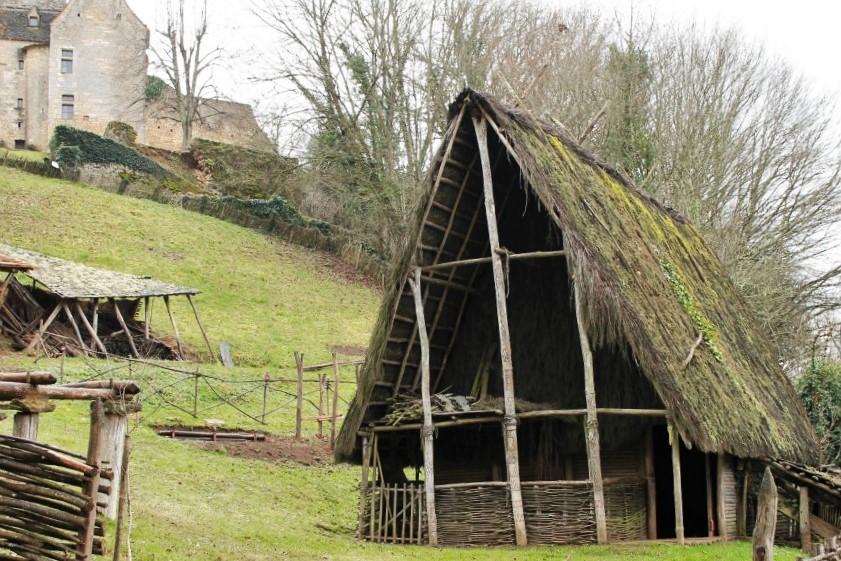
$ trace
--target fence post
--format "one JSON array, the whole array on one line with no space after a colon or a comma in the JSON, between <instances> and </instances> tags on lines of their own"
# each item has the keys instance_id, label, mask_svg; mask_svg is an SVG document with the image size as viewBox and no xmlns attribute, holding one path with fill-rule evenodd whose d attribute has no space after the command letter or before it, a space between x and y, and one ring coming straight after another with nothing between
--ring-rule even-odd
<instances>
[{"instance_id":1,"label":"fence post","mask_svg":"<svg viewBox=\"0 0 841 561\"><path fill-rule=\"evenodd\" d=\"M325 403L325 389L326 375L322 373L318 373L319 393L319 401L318 414L317 427L318 425L317 435L318 439L323 439L323 418L325 411L324 407Z\"/></svg>"},{"instance_id":2,"label":"fence post","mask_svg":"<svg viewBox=\"0 0 841 561\"><path fill-rule=\"evenodd\" d=\"M339 386L340 382L339 369L337 355L334 351L332 355L334 379L332 411L331 436L330 442L332 449L335 445L337 428L339 395Z\"/></svg>"},{"instance_id":3,"label":"fence post","mask_svg":"<svg viewBox=\"0 0 841 561\"><path fill-rule=\"evenodd\" d=\"M199 381L200 375L198 369L194 374L194 393L193 408L193 412L192 417L197 418L198 397L199 387Z\"/></svg>"},{"instance_id":4,"label":"fence post","mask_svg":"<svg viewBox=\"0 0 841 561\"><path fill-rule=\"evenodd\" d=\"M267 403L268 391L270 380L270 374L267 372L265 375L264 380L263 399L262 408L261 423L266 424Z\"/></svg>"},{"instance_id":5,"label":"fence post","mask_svg":"<svg viewBox=\"0 0 841 561\"><path fill-rule=\"evenodd\" d=\"M303 353L295 352L295 357L297 368L297 394L296 417L295 439L300 440L302 436L303 404L303 361L304 357Z\"/></svg>"}]
</instances>

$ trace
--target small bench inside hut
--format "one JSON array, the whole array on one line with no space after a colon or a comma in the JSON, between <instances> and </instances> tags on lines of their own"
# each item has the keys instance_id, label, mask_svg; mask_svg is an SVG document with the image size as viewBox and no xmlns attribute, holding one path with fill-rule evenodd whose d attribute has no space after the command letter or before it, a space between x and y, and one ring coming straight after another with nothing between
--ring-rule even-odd
<instances>
[{"instance_id":1,"label":"small bench inside hut","mask_svg":"<svg viewBox=\"0 0 841 561\"><path fill-rule=\"evenodd\" d=\"M710 250L685 219L654 202L555 129L469 90L453 104L449 132L438 154L409 248L395 267L394 283L381 311L359 387L339 439L336 457L363 464L358 538L377 542L443 545L581 544L631 540L735 539L745 510L740 504L739 482L746 458L783 457L812 460L814 437L791 387L757 329L746 325L747 309Z\"/></svg>"}]
</instances>

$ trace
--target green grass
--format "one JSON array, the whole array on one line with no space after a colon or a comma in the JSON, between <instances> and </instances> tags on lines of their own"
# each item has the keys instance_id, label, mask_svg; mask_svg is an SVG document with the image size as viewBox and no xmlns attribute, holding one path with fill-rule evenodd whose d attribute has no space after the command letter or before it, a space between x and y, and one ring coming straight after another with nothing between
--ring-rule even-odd
<instances>
[{"instance_id":1,"label":"green grass","mask_svg":"<svg viewBox=\"0 0 841 561\"><path fill-rule=\"evenodd\" d=\"M293 350L305 351L308 363L329 359L324 346L333 343L366 344L380 295L334 274L328 258L207 217L152 203L112 195L66 182L43 179L0 167L0 241L93 265L142 274L203 289L198 304L214 342L223 339L231 343L237 359L247 365L233 370L211 365L182 364L214 376L235 380L260 379L265 374L291 376ZM133 557L139 561L234 560L249 561L289 560L352 561L370 559L458 561L508 559L527 561L547 560L742 560L750 558L750 546L743 543L711 546L627 545L623 546L509 549L460 549L382 546L356 542L352 536L356 522L358 467L275 464L231 458L222 453L204 451L191 444L156 437L148 425L154 422L197 422L184 412L163 406L150 393L173 379L171 374L145 366L131 373L145 388L143 419L133 426L131 533ZM42 415L40 440L79 452L85 451L89 413L83 404L59 403L56 412ZM294 425L293 409L271 416L264 427L226 407L207 414L234 426L288 434ZM118 366L114 361L67 360L63 367L66 379L77 379ZM17 366L61 372L61 360L32 359L17 354L0 358L0 368ZM180 304L175 310L186 340L194 349L202 349L200 335L189 320L189 308ZM189 410L192 405L192 384L188 381L172 387L170 397ZM353 369L342 370L344 388L352 388ZM200 405L212 403L212 394L203 388L198 396ZM236 393L237 384L214 382L224 392ZM794 560L795 551L779 549L777 559ZM246 401L250 411L260 407L260 393ZM9 432L11 420L0 422L0 431ZM162 327L159 308L152 325ZM305 434L312 436L315 426L308 422Z\"/></svg>"},{"instance_id":2,"label":"green grass","mask_svg":"<svg viewBox=\"0 0 841 561\"><path fill-rule=\"evenodd\" d=\"M18 150L0 149L0 162L6 158L11 159L27 160L40 162L49 155L44 152L25 150Z\"/></svg>"}]
</instances>

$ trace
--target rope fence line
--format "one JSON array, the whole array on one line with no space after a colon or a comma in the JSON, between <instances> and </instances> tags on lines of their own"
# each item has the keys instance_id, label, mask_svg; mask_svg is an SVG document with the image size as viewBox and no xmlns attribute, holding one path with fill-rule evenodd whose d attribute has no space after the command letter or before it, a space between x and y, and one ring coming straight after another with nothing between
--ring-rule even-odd
<instances>
[{"instance_id":1,"label":"rope fence line","mask_svg":"<svg viewBox=\"0 0 841 561\"><path fill-rule=\"evenodd\" d=\"M85 382L111 379L125 376L142 381L144 390L142 396L143 403L154 407L151 414L168 407L196 419L212 411L226 408L264 426L272 416L295 411L295 439L302 439L304 422L315 423L317 438L325 439L324 423L330 423L329 439L332 447L343 415L339 413L340 404L349 405L349 400L341 395L340 389L343 384L357 384L356 376L342 379L341 370L354 366L357 370L363 360L339 361L334 352L332 362L305 366L302 353L296 353L296 369L284 368L274 376L268 373L261 379L230 379L217 375L202 372L199 367L188 369L141 359L111 357L120 363L103 368L101 361L85 360L88 375L82 378Z\"/></svg>"}]
</instances>

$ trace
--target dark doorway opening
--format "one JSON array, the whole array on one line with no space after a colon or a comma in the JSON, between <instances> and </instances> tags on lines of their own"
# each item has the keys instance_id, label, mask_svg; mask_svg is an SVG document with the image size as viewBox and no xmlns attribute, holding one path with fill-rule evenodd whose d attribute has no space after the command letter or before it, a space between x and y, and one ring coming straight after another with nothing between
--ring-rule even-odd
<instances>
[{"instance_id":1,"label":"dark doorway opening","mask_svg":"<svg viewBox=\"0 0 841 561\"><path fill-rule=\"evenodd\" d=\"M26 140L17 139L13 142L15 142L15 149L17 150L21 150L26 148Z\"/></svg>"},{"instance_id":2,"label":"dark doorway opening","mask_svg":"<svg viewBox=\"0 0 841 561\"><path fill-rule=\"evenodd\" d=\"M689 450L681 443L680 452L684 522L684 532L686 538L706 537L714 535L713 531L716 519L714 510L715 502L716 463L714 456L710 457L708 463L706 454L697 450Z\"/></svg>"}]
</instances>

